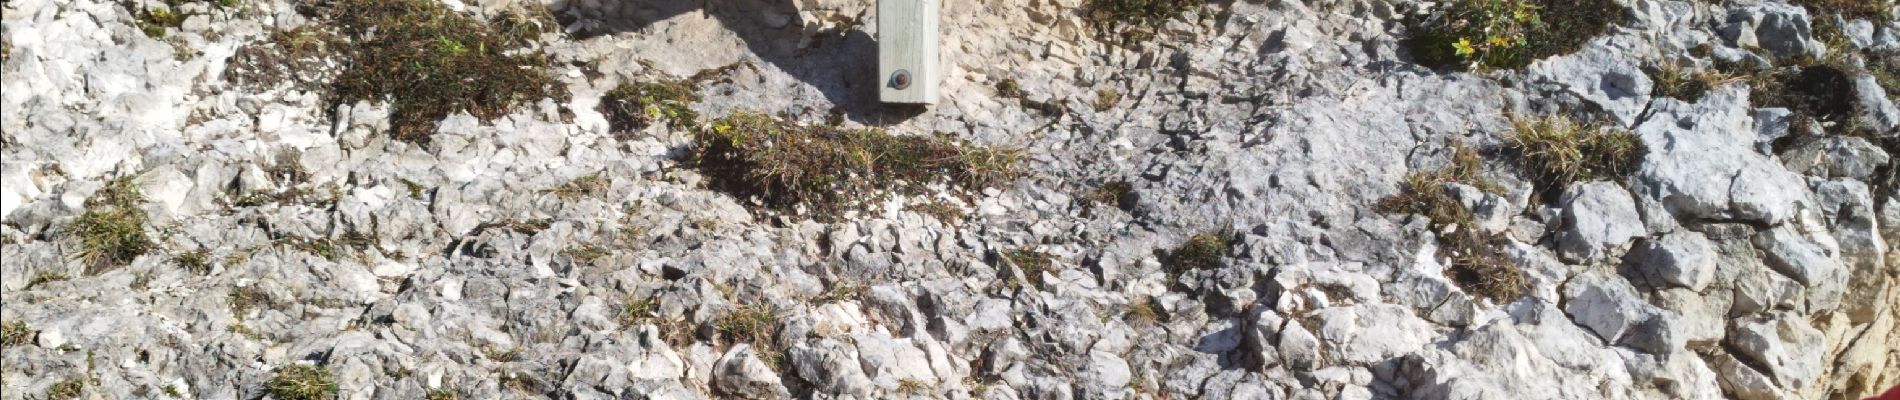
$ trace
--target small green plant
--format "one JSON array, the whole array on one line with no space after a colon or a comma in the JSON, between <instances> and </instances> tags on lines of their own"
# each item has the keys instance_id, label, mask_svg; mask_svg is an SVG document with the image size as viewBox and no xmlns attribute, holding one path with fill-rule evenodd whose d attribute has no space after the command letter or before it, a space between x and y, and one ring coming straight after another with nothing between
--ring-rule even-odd
<instances>
[{"instance_id":1,"label":"small green plant","mask_svg":"<svg viewBox=\"0 0 1900 400\"><path fill-rule=\"evenodd\" d=\"M333 85L337 102L387 101L392 108L391 125L394 139L426 144L440 120L457 113L467 113L483 121L500 118L515 107L548 98L564 99L568 93L546 71L550 59L538 52L522 51L548 24L537 23L535 18L522 18L520 23L491 23L473 19L432 0L343 0L335 2L326 15L353 44L340 47L348 63Z\"/></svg>"},{"instance_id":2,"label":"small green plant","mask_svg":"<svg viewBox=\"0 0 1900 400\"><path fill-rule=\"evenodd\" d=\"M243 323L234 323L226 326L226 331L232 333L240 335L253 340L262 340L262 335Z\"/></svg>"},{"instance_id":3,"label":"small green plant","mask_svg":"<svg viewBox=\"0 0 1900 400\"><path fill-rule=\"evenodd\" d=\"M1224 266L1224 260L1231 245L1229 239L1223 234L1212 232L1203 232L1192 236L1179 247L1169 252L1167 259L1171 271L1177 274L1187 271L1217 268Z\"/></svg>"},{"instance_id":4,"label":"small green plant","mask_svg":"<svg viewBox=\"0 0 1900 400\"><path fill-rule=\"evenodd\" d=\"M1105 206L1125 209L1134 206L1135 192L1132 184L1124 180L1116 180L1104 183L1083 196L1082 199L1088 202L1090 206Z\"/></svg>"},{"instance_id":5,"label":"small green plant","mask_svg":"<svg viewBox=\"0 0 1900 400\"><path fill-rule=\"evenodd\" d=\"M1502 193L1502 187L1482 177L1481 157L1475 152L1453 141L1451 165L1431 171L1417 171L1407 175L1401 186L1400 194L1382 200L1375 208L1384 213L1405 213L1425 216L1440 233L1438 239L1441 251L1450 261L1447 270L1452 281L1470 292L1499 301L1507 301L1517 298L1524 289L1525 282L1521 270L1505 256L1496 236L1475 228L1475 215L1446 189L1446 185L1456 183L1468 185L1490 193Z\"/></svg>"},{"instance_id":6,"label":"small green plant","mask_svg":"<svg viewBox=\"0 0 1900 400\"><path fill-rule=\"evenodd\" d=\"M484 356L489 359L499 362L511 362L518 361L522 352L521 348L517 347L512 347L505 350L499 350L491 348L484 350Z\"/></svg>"},{"instance_id":7,"label":"small green plant","mask_svg":"<svg viewBox=\"0 0 1900 400\"><path fill-rule=\"evenodd\" d=\"M933 200L906 206L906 210L920 213L931 217L947 225L954 226L960 223L966 216L965 212L957 206L948 202L940 200Z\"/></svg>"},{"instance_id":8,"label":"small green plant","mask_svg":"<svg viewBox=\"0 0 1900 400\"><path fill-rule=\"evenodd\" d=\"M0 347L11 347L23 345L30 343L34 333L23 321L11 321L0 323Z\"/></svg>"},{"instance_id":9,"label":"small green plant","mask_svg":"<svg viewBox=\"0 0 1900 400\"><path fill-rule=\"evenodd\" d=\"M1018 99L1027 97L1019 82L1014 79L1006 78L997 83L996 88L999 96L1007 98L1016 98Z\"/></svg>"},{"instance_id":10,"label":"small green plant","mask_svg":"<svg viewBox=\"0 0 1900 400\"><path fill-rule=\"evenodd\" d=\"M425 400L456 400L458 397L453 390L446 388L438 388L429 391L426 395Z\"/></svg>"},{"instance_id":11,"label":"small green plant","mask_svg":"<svg viewBox=\"0 0 1900 400\"><path fill-rule=\"evenodd\" d=\"M696 87L691 81L671 79L661 79L653 82L624 82L603 95L599 108L610 124L610 128L620 140L626 140L632 132L662 123L675 128L687 128L698 121L699 115L689 106L701 99Z\"/></svg>"},{"instance_id":12,"label":"small green plant","mask_svg":"<svg viewBox=\"0 0 1900 400\"><path fill-rule=\"evenodd\" d=\"M1019 268L1030 286L1040 288L1043 284L1042 276L1044 272L1053 270L1055 258L1050 254L1029 248L1020 248L1004 252L1003 256L1018 268ZM1017 284L1021 283L1011 282Z\"/></svg>"},{"instance_id":13,"label":"small green plant","mask_svg":"<svg viewBox=\"0 0 1900 400\"><path fill-rule=\"evenodd\" d=\"M325 400L336 399L338 392L338 385L333 381L331 372L324 368L312 365L299 364L282 368L266 383L266 390L274 398L284 400Z\"/></svg>"},{"instance_id":14,"label":"small green plant","mask_svg":"<svg viewBox=\"0 0 1900 400\"><path fill-rule=\"evenodd\" d=\"M167 8L155 8L157 9L145 10L137 13L136 21L141 30L148 36L155 39L163 37L169 30L182 26L185 16Z\"/></svg>"},{"instance_id":15,"label":"small green plant","mask_svg":"<svg viewBox=\"0 0 1900 400\"><path fill-rule=\"evenodd\" d=\"M123 177L109 182L86 201L86 211L73 222L72 229L79 242L80 250L78 254L86 266L86 275L96 275L127 264L157 246L145 233L146 213L138 207L145 199L131 177Z\"/></svg>"},{"instance_id":16,"label":"small green plant","mask_svg":"<svg viewBox=\"0 0 1900 400\"><path fill-rule=\"evenodd\" d=\"M1654 96L1670 97L1689 102L1699 101L1707 92L1726 84L1741 80L1718 70L1695 70L1673 63L1668 63L1653 68L1648 71L1654 86Z\"/></svg>"},{"instance_id":17,"label":"small green plant","mask_svg":"<svg viewBox=\"0 0 1900 400\"><path fill-rule=\"evenodd\" d=\"M1572 52L1585 42L1606 31L1619 6L1608 0L1447 0L1407 20L1410 35L1406 43L1418 61L1428 66L1461 68L1475 70L1519 68L1541 58Z\"/></svg>"},{"instance_id":18,"label":"small green plant","mask_svg":"<svg viewBox=\"0 0 1900 400\"><path fill-rule=\"evenodd\" d=\"M177 398L182 397L182 394L178 387L174 384L166 384L160 388L161 392L165 394L168 397L173 398Z\"/></svg>"},{"instance_id":19,"label":"small green plant","mask_svg":"<svg viewBox=\"0 0 1900 400\"><path fill-rule=\"evenodd\" d=\"M1181 15L1199 9L1206 0L1088 0L1084 6L1084 16L1097 30L1104 37L1118 36L1122 44L1130 44L1145 41L1155 36L1155 32L1166 22Z\"/></svg>"},{"instance_id":20,"label":"small green plant","mask_svg":"<svg viewBox=\"0 0 1900 400\"><path fill-rule=\"evenodd\" d=\"M908 395L922 393L931 389L932 385L923 381L909 378L899 379L897 392Z\"/></svg>"},{"instance_id":21,"label":"small green plant","mask_svg":"<svg viewBox=\"0 0 1900 400\"><path fill-rule=\"evenodd\" d=\"M191 273L203 275L210 272L211 266L208 253L202 250L196 250L178 254L174 257L173 261L180 267Z\"/></svg>"},{"instance_id":22,"label":"small green plant","mask_svg":"<svg viewBox=\"0 0 1900 400\"><path fill-rule=\"evenodd\" d=\"M44 398L51 400L71 400L80 398L84 393L86 386L84 380L79 378L69 378L60 381L48 387L45 393Z\"/></svg>"},{"instance_id":23,"label":"small green plant","mask_svg":"<svg viewBox=\"0 0 1900 400\"><path fill-rule=\"evenodd\" d=\"M1519 155L1521 164L1533 180L1547 193L1560 192L1574 182L1623 177L1632 172L1646 151L1640 139L1630 132L1591 124L1581 124L1562 116L1513 119L1513 132L1507 140L1509 148Z\"/></svg>"},{"instance_id":24,"label":"small green plant","mask_svg":"<svg viewBox=\"0 0 1900 400\"><path fill-rule=\"evenodd\" d=\"M657 297L647 297L627 302L622 308L619 318L622 325L630 326L653 323L661 320L659 313L659 303Z\"/></svg>"},{"instance_id":25,"label":"small green plant","mask_svg":"<svg viewBox=\"0 0 1900 400\"><path fill-rule=\"evenodd\" d=\"M853 300L861 299L866 289L864 285L856 283L842 281L832 283L828 290L823 294L819 300L820 303L836 303Z\"/></svg>"},{"instance_id":26,"label":"small green plant","mask_svg":"<svg viewBox=\"0 0 1900 400\"><path fill-rule=\"evenodd\" d=\"M739 113L717 120L697 135L691 162L705 175L711 188L746 198L757 198L771 207L794 212L800 204L810 208L806 211L824 221L836 216L848 207L874 200L895 190L926 194L931 183L945 183L969 189L1001 184L1015 177L1021 156L1019 151L978 147L943 136L895 136L876 129L845 130L828 127L807 127L758 114Z\"/></svg>"}]
</instances>

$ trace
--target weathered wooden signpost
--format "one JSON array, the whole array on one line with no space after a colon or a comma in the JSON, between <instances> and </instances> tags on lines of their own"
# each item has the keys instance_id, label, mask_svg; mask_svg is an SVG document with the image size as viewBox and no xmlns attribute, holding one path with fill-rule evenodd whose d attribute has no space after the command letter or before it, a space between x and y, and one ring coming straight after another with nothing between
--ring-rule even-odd
<instances>
[{"instance_id":1,"label":"weathered wooden signpost","mask_svg":"<svg viewBox=\"0 0 1900 400\"><path fill-rule=\"evenodd\" d=\"M935 104L939 95L940 67L938 45L938 19L940 0L878 0L877 35L880 76L883 80L879 93L880 101L887 103L910 104Z\"/></svg>"}]
</instances>

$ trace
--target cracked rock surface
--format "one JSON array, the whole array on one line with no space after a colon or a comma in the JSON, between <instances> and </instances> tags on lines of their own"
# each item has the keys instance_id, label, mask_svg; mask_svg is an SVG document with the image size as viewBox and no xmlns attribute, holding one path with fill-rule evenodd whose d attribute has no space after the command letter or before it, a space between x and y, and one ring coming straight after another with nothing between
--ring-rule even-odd
<instances>
[{"instance_id":1,"label":"cracked rock surface","mask_svg":"<svg viewBox=\"0 0 1900 400\"><path fill-rule=\"evenodd\" d=\"M454 12L486 18L524 7L548 7L558 25L533 43L572 98L531 100L497 120L449 115L426 144L389 139L392 107L375 101L334 102L303 82L333 74L323 55L299 62L295 80L247 81L239 54L285 30L316 23L288 0L175 4L188 18L156 39L142 30L133 4L93 0L10 0L4 4L0 97L0 324L15 326L0 352L0 399L45 399L67 380L82 379L84 398L257 398L290 365L321 367L345 399L487 398L1420 399L1710 399L1863 398L1900 384L1900 205L1894 97L1869 77L1854 78L1851 99L1871 135L1812 134L1788 109L1756 106L1746 79L1719 85L1694 101L1659 96L1645 67L1667 60L1745 62L1836 51L1815 32L1819 14L1782 0L1616 0L1622 20L1575 52L1539 60L1519 71L1451 72L1416 65L1402 43L1411 0L1278 0L1215 2L1158 27L1152 40L1130 45L1103 39L1079 13L1083 0L943 1L941 103L919 110L875 103L875 2L857 0L445 1ZM597 107L619 83L691 76L701 97L688 106L709 118L754 111L813 125L881 128L898 135L940 134L1023 152L1023 174L1006 184L956 193L891 196L827 222L776 211L712 187L681 155L692 129L661 124L619 133ZM1484 171L1503 193L1455 187L1477 220L1453 231L1376 205L1405 190L1406 174L1445 167L1456 147L1501 148L1513 117L1563 108L1594 110L1648 148L1629 175L1575 183L1544 197L1505 157L1487 150ZM121 266L91 269L77 224L117 182L135 182L144 197L133 206L154 246ZM1495 299L1462 286L1439 239L1460 229L1488 231L1526 282L1522 297ZM1900 52L1900 21L1838 19L1851 49ZM1226 239L1211 266L1178 269L1182 244L1210 231ZM944 204L961 218L938 218L920 203ZM1127 190L1097 202L1096 190L1119 181ZM1046 266L1017 260L1020 251L1047 256Z\"/></svg>"}]
</instances>

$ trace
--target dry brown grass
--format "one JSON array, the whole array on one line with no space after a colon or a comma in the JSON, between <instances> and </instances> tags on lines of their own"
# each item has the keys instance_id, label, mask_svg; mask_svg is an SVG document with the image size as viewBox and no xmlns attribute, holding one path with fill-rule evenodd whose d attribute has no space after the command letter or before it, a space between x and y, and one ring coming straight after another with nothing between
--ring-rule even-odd
<instances>
[{"instance_id":1,"label":"dry brown grass","mask_svg":"<svg viewBox=\"0 0 1900 400\"><path fill-rule=\"evenodd\" d=\"M1499 186L1481 177L1482 171L1481 159L1475 152L1453 141L1453 163L1437 170L1413 172L1406 177L1399 194L1381 201L1376 208L1382 213L1404 213L1426 216L1437 231L1441 252L1449 261L1447 270L1452 280L1469 292L1503 302L1515 299L1522 294L1525 284L1523 272L1504 254L1499 242L1503 239L1476 229L1474 215L1445 189L1446 184L1461 183L1494 193L1503 192Z\"/></svg>"}]
</instances>

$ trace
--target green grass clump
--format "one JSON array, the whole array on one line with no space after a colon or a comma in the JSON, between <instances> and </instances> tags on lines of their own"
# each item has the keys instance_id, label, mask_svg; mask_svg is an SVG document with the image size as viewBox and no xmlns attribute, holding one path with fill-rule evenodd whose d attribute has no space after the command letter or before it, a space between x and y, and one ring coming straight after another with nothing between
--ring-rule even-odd
<instances>
[{"instance_id":1,"label":"green grass clump","mask_svg":"<svg viewBox=\"0 0 1900 400\"><path fill-rule=\"evenodd\" d=\"M446 388L439 388L428 391L424 400L456 400L458 397L453 390Z\"/></svg>"},{"instance_id":2,"label":"green grass clump","mask_svg":"<svg viewBox=\"0 0 1900 400\"><path fill-rule=\"evenodd\" d=\"M917 194L924 192L930 183L943 183L970 189L1002 184L1015 177L1021 156L1019 151L979 147L944 136L895 136L876 129L848 130L825 126L808 127L759 114L740 113L713 121L709 127L698 132L690 161L706 176L712 188L746 198L757 198L769 206L790 211L803 204L817 219L831 219L850 206L861 204L896 190Z\"/></svg>"},{"instance_id":3,"label":"green grass clump","mask_svg":"<svg viewBox=\"0 0 1900 400\"><path fill-rule=\"evenodd\" d=\"M138 206L145 200L139 188L131 177L124 177L109 182L86 201L86 211L73 222L72 229L79 242L78 256L86 266L85 274L96 275L127 264L157 246L147 235L144 228L147 221L146 213Z\"/></svg>"},{"instance_id":4,"label":"green grass clump","mask_svg":"<svg viewBox=\"0 0 1900 400\"><path fill-rule=\"evenodd\" d=\"M290 366L280 369L274 377L267 382L266 387L268 393L277 400L323 400L336 399L338 392L338 386L333 380L331 371L317 366L300 364Z\"/></svg>"},{"instance_id":5,"label":"green grass clump","mask_svg":"<svg viewBox=\"0 0 1900 400\"><path fill-rule=\"evenodd\" d=\"M1142 42L1154 37L1156 31L1167 21L1190 11L1197 10L1206 0L1088 0L1084 6L1084 17L1104 36L1119 36L1123 44Z\"/></svg>"},{"instance_id":6,"label":"green grass clump","mask_svg":"<svg viewBox=\"0 0 1900 400\"><path fill-rule=\"evenodd\" d=\"M171 29L175 29L181 26L186 16L167 8L158 8L149 10L142 10L135 13L136 23L147 36L155 39L161 38Z\"/></svg>"},{"instance_id":7,"label":"green grass clump","mask_svg":"<svg viewBox=\"0 0 1900 400\"><path fill-rule=\"evenodd\" d=\"M211 266L208 253L201 250L177 254L172 261L189 272L196 274L203 274L207 273L211 270Z\"/></svg>"},{"instance_id":8,"label":"green grass clump","mask_svg":"<svg viewBox=\"0 0 1900 400\"><path fill-rule=\"evenodd\" d=\"M48 387L44 395L47 400L68 400L79 399L84 394L85 386L85 380L77 378L70 378L60 381Z\"/></svg>"},{"instance_id":9,"label":"green grass clump","mask_svg":"<svg viewBox=\"0 0 1900 400\"><path fill-rule=\"evenodd\" d=\"M1606 31L1613 17L1620 14L1621 7L1610 0L1447 0L1438 4L1426 14L1407 20L1411 36L1405 40L1416 60L1427 66L1479 70L1520 68L1538 59L1573 52L1584 43Z\"/></svg>"},{"instance_id":10,"label":"green grass clump","mask_svg":"<svg viewBox=\"0 0 1900 400\"><path fill-rule=\"evenodd\" d=\"M1119 91L1111 88L1104 88L1096 90L1096 98L1093 104L1094 109L1099 112L1111 109L1120 103L1123 97Z\"/></svg>"},{"instance_id":11,"label":"green grass clump","mask_svg":"<svg viewBox=\"0 0 1900 400\"><path fill-rule=\"evenodd\" d=\"M1561 116L1514 119L1512 135L1507 138L1508 147L1519 155L1522 166L1545 193L1561 192L1572 183L1590 180L1620 178L1632 172L1646 151L1640 139L1630 132L1591 124L1581 124Z\"/></svg>"},{"instance_id":12,"label":"green grass clump","mask_svg":"<svg viewBox=\"0 0 1900 400\"><path fill-rule=\"evenodd\" d=\"M1231 245L1230 240L1223 234L1212 232L1204 232L1192 236L1178 247L1168 253L1167 261L1173 271L1180 272L1205 269L1218 268L1224 266L1224 260Z\"/></svg>"},{"instance_id":13,"label":"green grass clump","mask_svg":"<svg viewBox=\"0 0 1900 400\"><path fill-rule=\"evenodd\" d=\"M1426 217L1437 231L1441 252L1450 259L1447 271L1453 281L1469 292L1502 302L1517 299L1527 285L1522 271L1505 256L1497 236L1476 229L1474 215L1444 187L1448 184L1461 183L1492 193L1500 193L1504 190L1498 185L1482 178L1482 160L1476 152L1454 142L1451 165L1431 171L1417 171L1407 175L1401 186L1400 194L1382 200L1376 207L1380 212L1414 214Z\"/></svg>"},{"instance_id":14,"label":"green grass clump","mask_svg":"<svg viewBox=\"0 0 1900 400\"><path fill-rule=\"evenodd\" d=\"M1145 325L1154 323L1160 320L1160 313L1155 300L1150 297L1144 296L1133 300L1127 305L1127 310L1124 314L1124 320L1134 324L1138 324Z\"/></svg>"},{"instance_id":15,"label":"green grass clump","mask_svg":"<svg viewBox=\"0 0 1900 400\"><path fill-rule=\"evenodd\" d=\"M779 365L783 360L782 354L777 347L773 336L780 311L773 305L756 303L734 309L716 321L716 328L722 338L728 343L749 343L753 352L770 365Z\"/></svg>"},{"instance_id":16,"label":"green grass clump","mask_svg":"<svg viewBox=\"0 0 1900 400\"><path fill-rule=\"evenodd\" d=\"M32 338L34 333L23 321L9 321L11 322L0 323L0 347L13 347L28 344Z\"/></svg>"},{"instance_id":17,"label":"green grass clump","mask_svg":"<svg viewBox=\"0 0 1900 400\"><path fill-rule=\"evenodd\" d=\"M675 128L687 128L698 121L699 115L689 105L702 99L692 82L683 80L663 79L651 82L624 82L603 96L598 109L607 119L616 137L624 141L629 133L662 123Z\"/></svg>"},{"instance_id":18,"label":"green grass clump","mask_svg":"<svg viewBox=\"0 0 1900 400\"><path fill-rule=\"evenodd\" d=\"M453 11L433 0L338 0L326 14L352 44L340 47L349 63L333 85L337 102L386 101L392 107L391 126L394 139L426 144L441 119L463 111L487 122L503 116L516 107L546 98L566 98L566 90L545 70L551 61L541 53L524 49L542 30L529 28L547 25L528 17L527 22L511 22L510 16L493 22L484 22Z\"/></svg>"}]
</instances>

